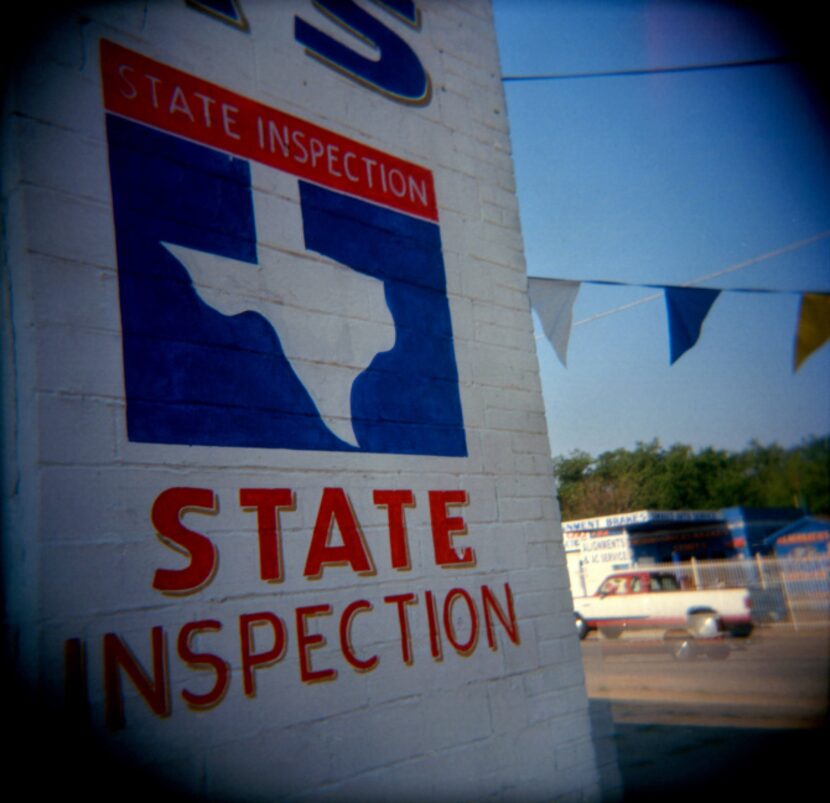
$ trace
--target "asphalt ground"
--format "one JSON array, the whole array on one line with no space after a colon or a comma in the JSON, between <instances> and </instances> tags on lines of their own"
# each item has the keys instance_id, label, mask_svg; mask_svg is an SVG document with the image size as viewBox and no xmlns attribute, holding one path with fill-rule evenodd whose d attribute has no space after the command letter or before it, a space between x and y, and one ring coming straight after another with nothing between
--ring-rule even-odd
<instances>
[{"instance_id":1,"label":"asphalt ground","mask_svg":"<svg viewBox=\"0 0 830 803\"><path fill-rule=\"evenodd\" d=\"M830 654L830 631L825 624L797 628L784 624L757 629L750 638L731 640L729 656L720 661L702 656L686 662L674 659L660 638L636 638L625 635L613 641L592 635L582 643L587 688L595 720L614 723L610 744L616 756L621 786L606 782L608 798L629 801L670 800L738 801L800 795L817 796L816 787L825 788L830 756L828 734L828 670Z\"/></svg>"}]
</instances>

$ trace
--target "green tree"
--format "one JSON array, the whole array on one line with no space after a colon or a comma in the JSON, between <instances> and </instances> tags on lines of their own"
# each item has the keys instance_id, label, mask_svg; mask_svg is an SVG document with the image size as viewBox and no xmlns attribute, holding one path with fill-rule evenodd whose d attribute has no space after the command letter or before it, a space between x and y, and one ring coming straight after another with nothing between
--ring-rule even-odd
<instances>
[{"instance_id":1,"label":"green tree","mask_svg":"<svg viewBox=\"0 0 830 803\"><path fill-rule=\"evenodd\" d=\"M557 457L554 462L561 508L564 519L583 518L641 509L717 509L734 506L755 507L798 507L815 514L830 514L830 437L811 439L796 447L785 449L776 444L766 445L754 441L743 451L735 453L709 447L696 453L689 445L676 444L665 450L657 440L637 443L633 450L618 449L602 453L595 458L583 451L574 451L567 457Z\"/></svg>"}]
</instances>

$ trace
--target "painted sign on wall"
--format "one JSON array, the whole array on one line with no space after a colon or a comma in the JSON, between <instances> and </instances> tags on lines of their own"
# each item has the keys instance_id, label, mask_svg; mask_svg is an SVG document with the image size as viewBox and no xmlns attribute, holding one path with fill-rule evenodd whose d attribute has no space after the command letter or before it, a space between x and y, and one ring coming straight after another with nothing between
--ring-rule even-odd
<instances>
[{"instance_id":1,"label":"painted sign on wall","mask_svg":"<svg viewBox=\"0 0 830 803\"><path fill-rule=\"evenodd\" d=\"M434 189L430 171L153 61L104 40L101 49L118 259L129 438L143 442L464 456L466 447ZM303 231L294 254L268 236L273 229ZM257 189L265 187L286 199L282 204Z\"/></svg>"},{"instance_id":2,"label":"painted sign on wall","mask_svg":"<svg viewBox=\"0 0 830 803\"><path fill-rule=\"evenodd\" d=\"M4 243L9 269L4 411L10 411L3 457L4 601L11 625L8 642L20 679L70 712L73 727L150 779L205 799L596 797L598 779L556 510L491 9L486 1L415 4L406 0L287 0L280 2L174 0L150 4L95 3L56 22L53 34L32 48L6 110L10 144L4 151ZM71 775L110 790L133 783L88 743L47 733L37 743L65 763L51 775L61 784ZM27 734L33 707L19 694Z\"/></svg>"}]
</instances>

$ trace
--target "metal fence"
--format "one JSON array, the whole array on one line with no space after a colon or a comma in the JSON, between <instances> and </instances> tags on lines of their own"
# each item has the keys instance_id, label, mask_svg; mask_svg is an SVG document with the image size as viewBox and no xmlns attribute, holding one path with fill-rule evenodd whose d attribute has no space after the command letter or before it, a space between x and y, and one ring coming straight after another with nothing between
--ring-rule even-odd
<instances>
[{"instance_id":1,"label":"metal fence","mask_svg":"<svg viewBox=\"0 0 830 803\"><path fill-rule=\"evenodd\" d=\"M757 556L752 559L738 559L711 561L692 560L687 563L676 563L648 566L649 571L658 570L674 574L683 589L738 588L748 587L751 591L754 618L759 622L790 621L796 626L809 620L830 618L830 559L779 558Z\"/></svg>"}]
</instances>

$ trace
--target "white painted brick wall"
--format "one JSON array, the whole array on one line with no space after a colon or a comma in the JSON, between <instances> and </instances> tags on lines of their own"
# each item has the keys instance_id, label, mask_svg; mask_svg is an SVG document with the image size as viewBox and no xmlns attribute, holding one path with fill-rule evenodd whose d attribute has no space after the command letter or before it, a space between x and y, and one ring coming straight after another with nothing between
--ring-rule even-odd
<instances>
[{"instance_id":1,"label":"white painted brick wall","mask_svg":"<svg viewBox=\"0 0 830 803\"><path fill-rule=\"evenodd\" d=\"M336 37L343 34L308 3L241 0L251 31L245 34L175 0L93 4L52 23L12 75L3 125L4 592L9 628L5 643L21 675L60 697L64 679L63 642L79 638L86 646L90 725L103 748L160 782L219 799L397 798L591 800L599 795L599 779L568 587L528 301L504 102L490 7L479 0L421 1L421 31L396 23L370 3L359 4L410 43L432 78L431 103L411 108L382 98L304 55L293 34L296 14ZM434 178L468 456L449 457L139 443L127 439L119 286L98 48L101 38L424 167ZM155 570L182 568L188 560L163 544L149 520L153 502L164 489L178 486L213 489L219 499L218 513L185 512L183 523L212 539L220 556L215 578L198 593L182 597L160 595L152 586ZM111 733L104 727L103 634L117 633L149 673L152 628L166 631L171 716L158 718L122 671L126 727ZM301 575L324 487L344 488L375 562L375 575L359 577L346 566L328 566L318 581ZM259 245L304 260L325 261L304 250L295 180L253 170L258 208L268 210L258 228ZM239 488L292 488L297 509L280 513L284 581L268 584L260 579L256 514L239 508ZM472 655L460 657L443 634L443 660L431 656L425 592L433 592L439 604L454 587L474 597L481 621ZM285 653L274 665L255 669L256 698L243 695L238 617L265 610L281 617L288 635ZM230 684L223 700L208 711L189 711L180 692L207 692L216 675L188 667L177 655L176 637L185 622L219 620L222 630L198 634L192 646L219 656L230 666ZM430 525L429 491L466 490L470 504L449 509L467 523L453 545L475 550L476 565L456 569L436 567ZM392 569L386 510L372 503L374 489L412 489L417 504L406 509L411 568ZM294 610L324 603L333 613L307 619L307 632L324 635L326 644L309 650L314 669L336 669L333 682L302 683ZM486 584L503 606L505 582L510 585L521 642L516 646L497 622L497 650L488 648L480 590ZM355 673L339 650L338 619L345 606L361 598L373 606L351 622L356 654L380 659L372 672ZM384 596L417 593L417 604L407 607L413 661L404 666L397 610ZM463 600L452 611L460 640L470 633ZM338 331L351 306L344 298L342 317L316 329L319 337ZM256 650L268 646L268 628L256 628Z\"/></svg>"}]
</instances>

